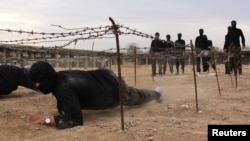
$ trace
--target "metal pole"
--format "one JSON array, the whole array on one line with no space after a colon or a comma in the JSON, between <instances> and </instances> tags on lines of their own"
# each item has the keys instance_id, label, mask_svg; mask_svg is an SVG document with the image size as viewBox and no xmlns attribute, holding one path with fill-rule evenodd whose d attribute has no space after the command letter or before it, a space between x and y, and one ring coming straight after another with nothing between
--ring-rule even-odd
<instances>
[{"instance_id":1,"label":"metal pole","mask_svg":"<svg viewBox=\"0 0 250 141\"><path fill-rule=\"evenodd\" d=\"M233 87L233 81L231 71L231 69L232 65L231 67L232 63L231 65L232 61L231 63L232 60L230 59L231 55L231 50L232 46L231 44L228 48L227 53L227 64L228 62L227 66L226 66L229 72L230 77L231 79L231 83Z\"/></svg>"},{"instance_id":2,"label":"metal pole","mask_svg":"<svg viewBox=\"0 0 250 141\"><path fill-rule=\"evenodd\" d=\"M214 65L215 75L216 73L217 84L220 97L221 95L220 86L218 76L216 65L214 52L212 49L212 57Z\"/></svg>"},{"instance_id":3,"label":"metal pole","mask_svg":"<svg viewBox=\"0 0 250 141\"><path fill-rule=\"evenodd\" d=\"M93 71L94 63L95 60L93 56L94 43L93 41L92 46L92 69ZM95 65L95 67L96 67L96 66Z\"/></svg>"},{"instance_id":4,"label":"metal pole","mask_svg":"<svg viewBox=\"0 0 250 141\"><path fill-rule=\"evenodd\" d=\"M134 85L136 85L136 46L134 46Z\"/></svg>"},{"instance_id":5,"label":"metal pole","mask_svg":"<svg viewBox=\"0 0 250 141\"><path fill-rule=\"evenodd\" d=\"M149 58L151 61L151 70L152 68L152 63L154 63L154 60L152 59L154 56L152 52L149 53ZM152 82L154 82L154 75L152 70Z\"/></svg>"},{"instance_id":6,"label":"metal pole","mask_svg":"<svg viewBox=\"0 0 250 141\"><path fill-rule=\"evenodd\" d=\"M235 83L237 89L237 74L238 64L236 51L236 47L237 46L233 45L234 51L234 56L233 54L234 58L234 69L235 81L236 85Z\"/></svg>"},{"instance_id":7,"label":"metal pole","mask_svg":"<svg viewBox=\"0 0 250 141\"><path fill-rule=\"evenodd\" d=\"M116 38L117 54L117 63L118 69L119 85L119 95L120 101L121 117L121 127L124 132L124 119L123 104L122 99L121 84L122 80L121 75L120 56L119 38L118 33L117 31L119 27L115 24L114 20L110 17L109 18L109 19L111 22L113 26L113 30Z\"/></svg>"},{"instance_id":8,"label":"metal pole","mask_svg":"<svg viewBox=\"0 0 250 141\"><path fill-rule=\"evenodd\" d=\"M199 109L198 108L198 101L197 90L196 75L195 68L194 57L194 53L192 40L190 41L191 47L192 60L193 64L192 62L193 66L193 74L194 78L195 92L196 107L196 108L197 113Z\"/></svg>"},{"instance_id":9,"label":"metal pole","mask_svg":"<svg viewBox=\"0 0 250 141\"><path fill-rule=\"evenodd\" d=\"M233 85L233 80L232 75L230 71L231 67L230 66L231 61L229 56L228 58L228 65L227 65L230 75L232 87Z\"/></svg>"}]
</instances>

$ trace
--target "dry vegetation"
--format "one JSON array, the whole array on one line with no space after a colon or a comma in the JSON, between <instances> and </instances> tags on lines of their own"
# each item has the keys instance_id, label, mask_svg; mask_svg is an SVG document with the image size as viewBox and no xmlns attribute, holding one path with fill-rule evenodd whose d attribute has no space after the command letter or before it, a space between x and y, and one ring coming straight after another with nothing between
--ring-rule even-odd
<instances>
[{"instance_id":1,"label":"dry vegetation","mask_svg":"<svg viewBox=\"0 0 250 141\"><path fill-rule=\"evenodd\" d=\"M165 76L156 76L153 82L150 76L150 65L137 66L137 82L135 87L153 89L157 86L161 86L164 93L164 99L163 103L157 103L154 101L141 106L131 107L124 107L125 131L121 131L120 111L119 107L113 109L101 111L83 110L84 120L84 125L76 127L70 129L60 130L50 127L38 125L34 125L28 122L28 118L29 112L35 109L39 109L47 115L57 114L55 98L51 94L47 95L39 94L31 90L21 87L9 95L0 97L0 135L0 141L20 140L29 141L102 141L145 141L149 140L153 141L164 141L168 140L175 141L184 141L188 140L197 141L207 141L207 124L248 124L250 121L250 97L249 93L250 89L250 77L249 66L243 66L244 77L238 79L238 87L236 90L235 85L232 86L230 77L224 77L224 65L218 65L218 70L221 93L221 98L219 95L215 76L197 77L199 113L196 112L195 99L194 83L191 66L186 66L185 75L173 76L169 75L169 73ZM133 65L122 65L122 74L129 85L134 85L134 72ZM115 66L112 66L115 72L117 72Z\"/></svg>"}]
</instances>

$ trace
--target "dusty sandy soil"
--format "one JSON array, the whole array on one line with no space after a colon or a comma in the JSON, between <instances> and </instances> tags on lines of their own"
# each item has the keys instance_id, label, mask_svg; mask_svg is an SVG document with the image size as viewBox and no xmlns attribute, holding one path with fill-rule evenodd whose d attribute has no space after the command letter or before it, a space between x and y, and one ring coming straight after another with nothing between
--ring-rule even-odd
<instances>
[{"instance_id":1,"label":"dusty sandy soil","mask_svg":"<svg viewBox=\"0 0 250 141\"><path fill-rule=\"evenodd\" d=\"M188 140L197 141L207 141L207 128L208 124L250 124L250 70L248 65L243 66L244 77L238 79L238 88L235 87L235 82L233 77L233 87L230 77L224 77L224 65L217 65L221 92L220 97L215 76L197 77L197 83L198 105L200 112L196 111L194 82L192 66L186 66L185 75L176 76L168 74L164 76L156 76L153 83L150 73L151 65L137 66L136 86L134 80L134 70L133 65L122 65L122 74L128 84L140 88L154 89L157 85L162 87L164 94L164 99L163 103L157 103L153 101L141 106L133 107L124 107L124 120L125 130L121 131L120 108L118 107L113 109L101 111L83 111L84 119L84 125L68 129L60 130L50 127L39 125L34 125L28 122L29 114L33 109L38 109L48 115L57 114L56 106L54 97L50 94L46 95L39 94L31 90L21 87L9 95L0 97L0 141L18 140L33 141L106 141L144 141L148 140L155 141L184 141ZM112 69L117 73L117 68L112 65Z\"/></svg>"}]
</instances>

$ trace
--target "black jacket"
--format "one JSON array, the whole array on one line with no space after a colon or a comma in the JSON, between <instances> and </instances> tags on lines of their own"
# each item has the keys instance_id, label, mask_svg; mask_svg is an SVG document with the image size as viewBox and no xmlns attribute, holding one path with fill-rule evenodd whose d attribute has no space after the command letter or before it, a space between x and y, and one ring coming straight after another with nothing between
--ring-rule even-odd
<instances>
[{"instance_id":1,"label":"black jacket","mask_svg":"<svg viewBox=\"0 0 250 141\"><path fill-rule=\"evenodd\" d=\"M207 46L208 40L206 35L203 35L201 36L196 37L195 44L195 48L198 48L204 50L208 50L208 44Z\"/></svg>"},{"instance_id":2,"label":"black jacket","mask_svg":"<svg viewBox=\"0 0 250 141\"><path fill-rule=\"evenodd\" d=\"M185 51L185 41L181 39L179 39L175 41L175 47L176 47L180 50Z\"/></svg>"},{"instance_id":3,"label":"black jacket","mask_svg":"<svg viewBox=\"0 0 250 141\"><path fill-rule=\"evenodd\" d=\"M116 75L112 71L108 69L101 69L89 71L74 70L70 71L62 71L56 72L52 66L49 63L41 61L33 64L29 71L30 78L34 82L40 82L40 85L36 88L45 94L52 93L55 97L57 101L57 107L59 115L54 116L55 120L56 127L60 129L68 128L83 124L83 120L82 109L102 110L115 107L119 105L118 79Z\"/></svg>"},{"instance_id":4,"label":"black jacket","mask_svg":"<svg viewBox=\"0 0 250 141\"><path fill-rule=\"evenodd\" d=\"M18 86L21 86L35 90L37 90L31 80L28 75L28 70L24 68L20 68L16 66L10 65L1 65L0 68L0 95L6 95L10 94L10 93L18 88Z\"/></svg>"},{"instance_id":5,"label":"black jacket","mask_svg":"<svg viewBox=\"0 0 250 141\"><path fill-rule=\"evenodd\" d=\"M231 28L228 33L228 43L229 45L233 43L234 44L237 46L240 46L240 40L239 40L241 36L242 44L244 47L245 45L245 38L241 29L235 28Z\"/></svg>"},{"instance_id":6,"label":"black jacket","mask_svg":"<svg viewBox=\"0 0 250 141\"><path fill-rule=\"evenodd\" d=\"M161 52L163 49L163 44L162 40L158 39L158 40L153 39L155 40L152 40L151 45L150 52Z\"/></svg>"}]
</instances>

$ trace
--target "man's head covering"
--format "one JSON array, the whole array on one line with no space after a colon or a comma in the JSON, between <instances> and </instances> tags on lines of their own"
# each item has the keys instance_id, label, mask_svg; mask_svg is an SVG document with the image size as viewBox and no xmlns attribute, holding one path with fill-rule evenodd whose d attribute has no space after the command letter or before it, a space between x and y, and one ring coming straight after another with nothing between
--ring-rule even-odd
<instances>
[{"instance_id":1,"label":"man's head covering","mask_svg":"<svg viewBox=\"0 0 250 141\"><path fill-rule=\"evenodd\" d=\"M199 33L202 35L204 32L205 31L201 28L200 30L199 28Z\"/></svg>"},{"instance_id":2,"label":"man's head covering","mask_svg":"<svg viewBox=\"0 0 250 141\"><path fill-rule=\"evenodd\" d=\"M180 37L183 35L180 33L178 33L177 36Z\"/></svg>"},{"instance_id":3,"label":"man's head covering","mask_svg":"<svg viewBox=\"0 0 250 141\"><path fill-rule=\"evenodd\" d=\"M233 24L237 24L236 20L232 20L231 23Z\"/></svg>"},{"instance_id":4,"label":"man's head covering","mask_svg":"<svg viewBox=\"0 0 250 141\"><path fill-rule=\"evenodd\" d=\"M231 23L232 28L235 29L236 27L237 22L234 20L232 20Z\"/></svg>"},{"instance_id":5,"label":"man's head covering","mask_svg":"<svg viewBox=\"0 0 250 141\"><path fill-rule=\"evenodd\" d=\"M39 90L43 93L45 94L49 94L49 93L54 91L56 84L57 77L57 73L54 69L49 63L42 61L38 62L37 62L33 64L29 70L29 74L31 79L33 83L39 82L40 84L41 85L36 88Z\"/></svg>"}]
</instances>

